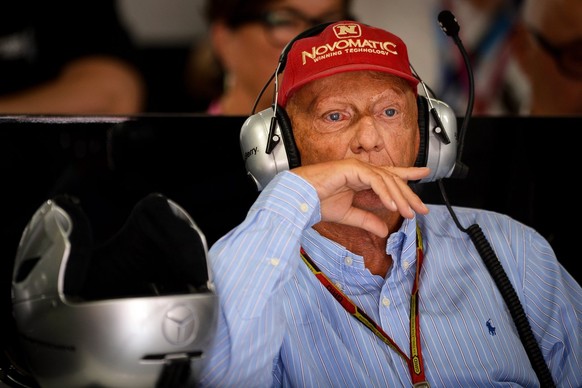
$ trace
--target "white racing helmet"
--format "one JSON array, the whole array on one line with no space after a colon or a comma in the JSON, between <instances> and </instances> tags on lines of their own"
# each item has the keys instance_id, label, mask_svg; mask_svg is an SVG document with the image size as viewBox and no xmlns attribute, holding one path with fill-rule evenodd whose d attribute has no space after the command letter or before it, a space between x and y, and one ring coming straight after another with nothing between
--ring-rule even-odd
<instances>
[{"instance_id":1,"label":"white racing helmet","mask_svg":"<svg viewBox=\"0 0 582 388\"><path fill-rule=\"evenodd\" d=\"M195 384L200 362L215 332L218 311L217 298L211 287L207 263L207 243L204 235L184 209L160 194L150 194L136 205L122 228L110 240L98 247L93 247L90 225L77 200L68 196L59 196L45 202L35 213L23 232L16 256L12 282L12 298L13 314L26 367L41 387L179 387Z\"/></svg>"}]
</instances>

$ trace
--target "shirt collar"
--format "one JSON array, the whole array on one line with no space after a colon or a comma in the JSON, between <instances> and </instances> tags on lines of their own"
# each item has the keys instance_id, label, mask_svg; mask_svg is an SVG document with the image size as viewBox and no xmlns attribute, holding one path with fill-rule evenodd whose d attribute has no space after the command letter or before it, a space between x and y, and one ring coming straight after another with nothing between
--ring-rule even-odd
<instances>
[{"instance_id":1,"label":"shirt collar","mask_svg":"<svg viewBox=\"0 0 582 388\"><path fill-rule=\"evenodd\" d=\"M416 216L411 219L404 219L403 223L398 231L390 235L387 242L386 251L387 254L392 255L393 263L392 271L397 270L404 272L410 271L416 261L416 230L417 220Z\"/></svg>"},{"instance_id":2,"label":"shirt collar","mask_svg":"<svg viewBox=\"0 0 582 388\"><path fill-rule=\"evenodd\" d=\"M363 257L355 254L336 242L322 236L312 228L304 232L302 240L302 245L306 251L324 273L333 278L340 277L347 257L352 260L351 268L364 270L364 264ZM405 219L398 231L392 233L389 237L386 246L386 253L392 256L393 262L393 267L392 271L397 270L406 272L413 268L412 264L416 262L416 227L417 221L416 216L411 219Z\"/></svg>"}]
</instances>

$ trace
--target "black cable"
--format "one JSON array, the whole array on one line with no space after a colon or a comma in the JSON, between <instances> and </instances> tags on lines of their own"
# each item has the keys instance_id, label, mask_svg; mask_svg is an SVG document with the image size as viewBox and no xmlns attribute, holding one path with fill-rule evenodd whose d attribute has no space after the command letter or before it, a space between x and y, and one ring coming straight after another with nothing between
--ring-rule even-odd
<instances>
[{"instance_id":1,"label":"black cable","mask_svg":"<svg viewBox=\"0 0 582 388\"><path fill-rule=\"evenodd\" d=\"M522 305L514 289L490 244L478 224L473 224L468 229L462 226L456 216L448 200L444 186L440 178L438 184L442 198L457 227L469 236L477 250L499 290L509 310L527 355L542 387L555 387L549 368L544 359L539 346L534 336ZM457 154L457 160L453 176L464 177L468 170L461 161L461 157L464 145L464 138L467 126L472 113L474 101L474 80L473 73L469 58L458 34L460 27L454 15L449 10L442 10L438 16L438 21L444 33L452 38L462 54L469 79L469 98L465 116L460 130Z\"/></svg>"},{"instance_id":2,"label":"black cable","mask_svg":"<svg viewBox=\"0 0 582 388\"><path fill-rule=\"evenodd\" d=\"M465 117L462 123L459 133L459 137L458 142L459 146L457 152L457 159L461 160L463 152L464 144L464 140L468 124L472 115L473 108L474 104L474 92L470 92L468 98L468 102L466 110ZM462 44L458 35L457 35L453 37L453 39L459 48L462 55L465 63L469 63L469 57L467 52ZM469 85L474 85L474 78L473 71L471 66L467 66L467 73L469 80Z\"/></svg>"},{"instance_id":3,"label":"black cable","mask_svg":"<svg viewBox=\"0 0 582 388\"><path fill-rule=\"evenodd\" d=\"M275 78L276 72L274 72L271 76L267 82L262 88L257 97L255 100L251 113L251 115L256 113L256 110L259 102L262 96L266 90L269 85L273 80Z\"/></svg>"},{"instance_id":4,"label":"black cable","mask_svg":"<svg viewBox=\"0 0 582 388\"><path fill-rule=\"evenodd\" d=\"M509 310L527 355L540 383L541 387L555 387L551 373L540 350L539 345L534 336L529 322L519 298L507 276L494 251L478 224L473 224L469 228L465 228L461 225L448 200L442 180L438 180L439 188L444 202L455 223L460 230L468 234L482 259L501 294Z\"/></svg>"}]
</instances>

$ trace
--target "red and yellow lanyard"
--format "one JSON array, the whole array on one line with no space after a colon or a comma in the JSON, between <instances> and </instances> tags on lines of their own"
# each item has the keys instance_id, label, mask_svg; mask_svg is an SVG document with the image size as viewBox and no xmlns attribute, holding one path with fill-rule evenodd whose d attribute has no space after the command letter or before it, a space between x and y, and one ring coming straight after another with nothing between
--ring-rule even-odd
<instances>
[{"instance_id":1,"label":"red and yellow lanyard","mask_svg":"<svg viewBox=\"0 0 582 388\"><path fill-rule=\"evenodd\" d=\"M317 266L301 246L300 253L301 257L306 264L323 285L342 306L350 314L356 318L399 355L404 359L408 366L414 387L429 387L424 371L420 340L420 329L418 299L419 301L419 278L420 272L423 262L423 247L420 229L417 227L416 251L417 257L417 263L415 276L410 301L410 357L407 356L387 333L370 317L362 310L329 279Z\"/></svg>"}]
</instances>

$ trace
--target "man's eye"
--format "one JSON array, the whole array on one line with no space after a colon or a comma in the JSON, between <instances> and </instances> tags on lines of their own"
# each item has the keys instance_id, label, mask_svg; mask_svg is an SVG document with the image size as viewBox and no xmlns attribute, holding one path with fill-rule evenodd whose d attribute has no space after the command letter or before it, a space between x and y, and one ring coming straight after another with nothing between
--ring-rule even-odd
<instances>
[{"instance_id":1,"label":"man's eye","mask_svg":"<svg viewBox=\"0 0 582 388\"><path fill-rule=\"evenodd\" d=\"M392 108L387 108L389 109L385 109L384 114L385 112L386 116L391 117L395 116L397 112L396 110Z\"/></svg>"},{"instance_id":2,"label":"man's eye","mask_svg":"<svg viewBox=\"0 0 582 388\"><path fill-rule=\"evenodd\" d=\"M341 114L336 112L332 113L331 112L328 116L329 120L334 121L339 121L341 118Z\"/></svg>"}]
</instances>

